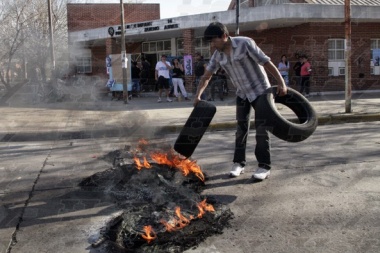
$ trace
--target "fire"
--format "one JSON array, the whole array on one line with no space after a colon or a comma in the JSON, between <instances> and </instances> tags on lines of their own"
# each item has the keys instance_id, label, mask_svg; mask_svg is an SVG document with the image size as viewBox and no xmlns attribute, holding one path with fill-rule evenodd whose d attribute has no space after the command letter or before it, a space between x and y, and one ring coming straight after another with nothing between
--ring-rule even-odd
<instances>
[{"instance_id":1,"label":"fire","mask_svg":"<svg viewBox=\"0 0 380 253\"><path fill-rule=\"evenodd\" d=\"M199 165L197 165L196 161L192 161L188 159L182 159L179 155L175 155L173 150L172 151L169 158L167 154L161 153L152 153L151 156L152 159L159 164L162 164L170 166L178 169L181 170L184 175L187 176L190 172L195 174L200 180L204 181L204 175Z\"/></svg>"},{"instance_id":2,"label":"fire","mask_svg":"<svg viewBox=\"0 0 380 253\"><path fill-rule=\"evenodd\" d=\"M184 216L181 212L181 211L180 207L176 206L175 211L176 217L171 220L168 222L163 219L159 220L165 227L167 232L173 232L181 229L185 227L190 224L191 220L195 220L195 217L192 215L188 218ZM215 211L214 207L210 204L206 203L206 199L204 199L204 200L197 204L197 205L199 212L196 218L201 218L202 218L206 211L209 212L213 212ZM140 235L149 242L148 243L153 240L157 237L155 233L152 229L151 226L145 226L144 228L145 234Z\"/></svg>"},{"instance_id":3,"label":"fire","mask_svg":"<svg viewBox=\"0 0 380 253\"><path fill-rule=\"evenodd\" d=\"M189 173L193 173L202 181L206 180L205 179L204 175L199 165L197 165L196 161L192 161L188 159L184 159L179 156L181 155L176 154L174 150L171 150L169 154L164 153L154 152L150 154L152 160L153 160L157 163L162 165L166 165L170 167L179 169L186 177ZM143 168L152 168L145 156L142 164L140 160L135 154L134 160L137 168L139 171ZM144 139L140 139L138 143L137 150L142 151L146 151L146 148L149 143Z\"/></svg>"},{"instance_id":4,"label":"fire","mask_svg":"<svg viewBox=\"0 0 380 253\"><path fill-rule=\"evenodd\" d=\"M155 240L157 237L155 232L152 228L151 226L144 226L143 231L144 229L145 234L140 235L146 240L147 240L148 244L153 240Z\"/></svg>"},{"instance_id":5,"label":"fire","mask_svg":"<svg viewBox=\"0 0 380 253\"><path fill-rule=\"evenodd\" d=\"M150 154L152 160L159 164L168 166L172 168L177 168L186 176L190 173L194 173L199 179L203 181L205 180L204 175L199 165L197 165L196 161L192 161L188 159L184 159L179 156L173 149L170 153L164 153L154 152ZM181 213L181 208L177 206L174 211L175 215L169 222L162 219L160 221L165 227L167 232L171 232L179 230L189 225L191 221L197 218L202 218L206 212L213 212L215 211L214 207L210 204L206 203L206 199L197 204L198 212L197 216L191 215L188 217ZM156 234L150 225L143 228L144 232L141 236L149 243L157 238ZM133 159L138 170L140 170L143 168L150 168L152 167L145 156L143 158L143 162L141 162L140 158L135 155ZM141 139L138 144L137 149L145 152L148 144L147 140Z\"/></svg>"},{"instance_id":6,"label":"fire","mask_svg":"<svg viewBox=\"0 0 380 253\"><path fill-rule=\"evenodd\" d=\"M143 163L141 163L139 158L135 156L134 159L137 169L140 170L143 168L151 168L151 166L147 160L145 156L143 159Z\"/></svg>"},{"instance_id":7,"label":"fire","mask_svg":"<svg viewBox=\"0 0 380 253\"><path fill-rule=\"evenodd\" d=\"M214 212L215 211L214 207L210 204L206 203L206 199L204 199L204 200L197 204L197 205L199 212L197 217L200 218L202 218L206 211L210 212Z\"/></svg>"},{"instance_id":8,"label":"fire","mask_svg":"<svg viewBox=\"0 0 380 253\"><path fill-rule=\"evenodd\" d=\"M149 143L144 139L140 139L138 142L137 150L142 151L144 151Z\"/></svg>"}]
</instances>

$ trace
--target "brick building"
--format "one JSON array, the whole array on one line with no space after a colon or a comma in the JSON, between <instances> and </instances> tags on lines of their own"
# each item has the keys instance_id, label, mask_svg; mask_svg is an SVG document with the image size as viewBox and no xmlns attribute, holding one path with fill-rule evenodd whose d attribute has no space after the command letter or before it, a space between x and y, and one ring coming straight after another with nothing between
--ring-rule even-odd
<instances>
[{"instance_id":1,"label":"brick building","mask_svg":"<svg viewBox=\"0 0 380 253\"><path fill-rule=\"evenodd\" d=\"M286 54L292 65L296 61L295 53L308 54L313 69L312 80L312 92L343 91L345 86L345 52L351 52L351 69L353 90L366 89L380 89L379 77L380 73L379 59L380 55L380 0L351 0L351 26L352 30L351 49L346 51L345 0L240 0L239 35L252 37L257 43L271 58L276 65L280 60L281 55ZM198 50L208 59L212 50L209 45L202 40L202 35L205 28L211 21L220 21L227 25L230 35L234 36L236 31L236 19L235 0L232 1L227 11L160 19L160 6L156 4L125 4L125 37L127 53L131 54L133 59L138 61L143 54L152 64L152 68L162 54L175 56L192 55ZM107 55L121 53L120 38L120 4L68 4L68 27L72 61L76 66L78 72L88 75L106 75L105 59ZM192 84L193 76L186 76L186 85Z\"/></svg>"}]
</instances>

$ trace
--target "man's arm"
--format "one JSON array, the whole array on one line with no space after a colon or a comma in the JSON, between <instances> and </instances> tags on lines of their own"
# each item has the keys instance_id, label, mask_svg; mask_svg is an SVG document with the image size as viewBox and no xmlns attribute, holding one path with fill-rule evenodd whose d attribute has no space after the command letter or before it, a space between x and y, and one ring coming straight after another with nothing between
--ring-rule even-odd
<instances>
[{"instance_id":1,"label":"man's arm","mask_svg":"<svg viewBox=\"0 0 380 253\"><path fill-rule=\"evenodd\" d=\"M201 98L200 97L203 92L206 88L212 76L212 72L211 72L207 70L206 69L202 77L201 78L197 88L197 91L194 102L194 107L200 100L201 102Z\"/></svg>"},{"instance_id":2,"label":"man's arm","mask_svg":"<svg viewBox=\"0 0 380 253\"><path fill-rule=\"evenodd\" d=\"M287 94L287 88L285 84L284 80L281 75L279 71L275 65L270 61L269 61L264 64L264 66L265 70L271 74L277 81L278 86L277 93L278 94L281 96L283 96Z\"/></svg>"}]
</instances>

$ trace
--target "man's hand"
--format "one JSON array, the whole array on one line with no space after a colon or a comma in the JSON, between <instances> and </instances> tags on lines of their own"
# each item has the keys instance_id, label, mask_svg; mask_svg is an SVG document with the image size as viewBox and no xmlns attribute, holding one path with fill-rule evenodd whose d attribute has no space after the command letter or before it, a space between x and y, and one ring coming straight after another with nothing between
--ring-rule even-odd
<instances>
[{"instance_id":1,"label":"man's hand","mask_svg":"<svg viewBox=\"0 0 380 253\"><path fill-rule=\"evenodd\" d=\"M198 97L195 97L194 101L193 102L194 108L199 102L200 101L202 100Z\"/></svg>"},{"instance_id":2,"label":"man's hand","mask_svg":"<svg viewBox=\"0 0 380 253\"><path fill-rule=\"evenodd\" d=\"M283 85L278 85L276 94L280 96L285 96L287 93L287 88L285 84L281 84Z\"/></svg>"}]
</instances>

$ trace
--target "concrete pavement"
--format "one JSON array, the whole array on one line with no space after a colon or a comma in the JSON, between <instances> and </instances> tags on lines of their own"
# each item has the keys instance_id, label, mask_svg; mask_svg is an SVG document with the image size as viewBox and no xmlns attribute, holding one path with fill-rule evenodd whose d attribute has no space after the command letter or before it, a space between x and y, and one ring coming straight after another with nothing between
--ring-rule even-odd
<instances>
[{"instance_id":1,"label":"concrete pavement","mask_svg":"<svg viewBox=\"0 0 380 253\"><path fill-rule=\"evenodd\" d=\"M255 168L254 145L249 146L247 173L236 179L230 179L226 176L230 168L233 149L234 132L231 128L234 120L234 100L231 94L224 102L216 101L217 113L212 122L214 131L206 133L193 156L210 176L205 194L214 195L229 206L235 215L232 225L224 234L211 237L191 252L376 252L380 251L379 198L380 188L378 182L380 174L378 151L380 136L377 131L380 125L379 93L354 94L352 102L352 113L346 114L343 94L314 96L310 100L323 123L309 139L297 144L284 142L272 137L273 173L270 179L260 183L253 182L250 178ZM0 252L14 253L45 252L101 252L101 248L95 249L90 246L99 236L99 230L119 210L103 192L87 192L80 189L77 184L86 177L109 168L110 164L100 158L106 153L134 144L142 137L159 144L173 144L181 127L192 110L192 102L156 103L155 94L146 94L141 98L133 98L127 106L120 101L113 101L108 97L99 98L92 94L75 95L69 102L45 103L35 94L36 87L28 83L7 100L0 109L2 113L0 128L0 171L2 175L0 183ZM292 116L286 109L279 107L281 114ZM347 122L367 121L363 123L337 124Z\"/></svg>"}]
</instances>

